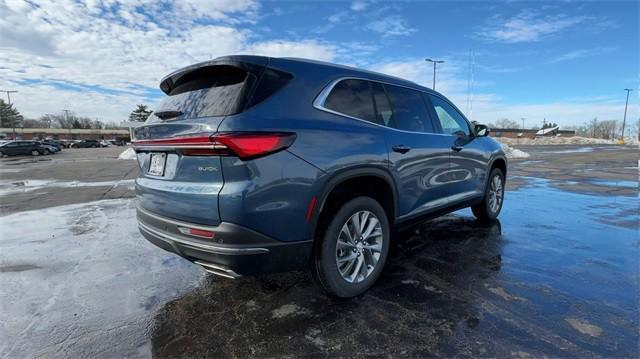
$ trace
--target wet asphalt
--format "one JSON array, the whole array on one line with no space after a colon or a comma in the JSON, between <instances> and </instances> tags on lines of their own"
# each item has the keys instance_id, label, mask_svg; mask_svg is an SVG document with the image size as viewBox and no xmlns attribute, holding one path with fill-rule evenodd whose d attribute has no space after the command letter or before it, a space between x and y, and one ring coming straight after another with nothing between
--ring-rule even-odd
<instances>
[{"instance_id":1,"label":"wet asphalt","mask_svg":"<svg viewBox=\"0 0 640 359\"><path fill-rule=\"evenodd\" d=\"M143 240L136 230L134 205L128 181L133 161L115 161L119 149L98 149L102 159L84 160L80 151L52 159L57 165L37 162L9 165L2 159L0 242L0 357L46 356L139 357L391 356L410 357L637 357L640 322L638 148L616 146L514 146L532 154L530 158L509 161L508 188L499 222L479 224L467 209L427 222L396 238L386 269L377 284L366 294L350 300L335 300L322 294L303 271L227 281L207 274L187 261L160 250ZM56 207L39 204L50 196ZM85 182L100 182L95 186L85 186Z\"/></svg>"}]
</instances>

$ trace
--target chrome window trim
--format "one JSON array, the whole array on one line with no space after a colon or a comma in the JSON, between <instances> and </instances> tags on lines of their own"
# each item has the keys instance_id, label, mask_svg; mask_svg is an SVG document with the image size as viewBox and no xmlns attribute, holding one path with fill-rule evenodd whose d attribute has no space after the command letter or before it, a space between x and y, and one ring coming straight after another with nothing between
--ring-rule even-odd
<instances>
[{"instance_id":1,"label":"chrome window trim","mask_svg":"<svg viewBox=\"0 0 640 359\"><path fill-rule=\"evenodd\" d=\"M436 135L453 137L454 135L450 134L431 132L423 132L404 130L399 129L379 124L349 115L324 107L324 104L327 98L335 86L340 82L344 80L359 80L378 83L393 86L401 87L416 91L426 95L430 93L407 86L381 81L357 77L341 77L330 81L316 97L313 102L313 107L319 110L333 114L363 122L367 124L398 132L405 133L428 135ZM428 113L427 105L425 102L425 108ZM466 117L462 117L466 120Z\"/></svg>"}]
</instances>

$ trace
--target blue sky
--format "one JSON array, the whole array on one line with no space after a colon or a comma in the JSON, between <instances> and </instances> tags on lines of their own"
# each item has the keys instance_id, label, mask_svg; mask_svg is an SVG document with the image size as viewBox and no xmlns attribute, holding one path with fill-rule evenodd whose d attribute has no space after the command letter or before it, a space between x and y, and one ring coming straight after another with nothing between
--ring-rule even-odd
<instances>
[{"instance_id":1,"label":"blue sky","mask_svg":"<svg viewBox=\"0 0 640 359\"><path fill-rule=\"evenodd\" d=\"M158 80L173 69L226 54L243 53L314 58L371 69L407 78L431 87L432 69L424 57L432 57L445 60L439 67L437 89L453 99L472 119L490 123L500 118L526 119L526 126L540 125L543 118L565 125L580 124L596 117L602 120L621 119L624 108L624 88L633 88L630 112L633 121L638 118L639 10L637 1L450 1L390 2L359 0L338 2L230 0L206 1L202 0L162 1L145 0L35 1L0 0L0 88L19 90L13 101L26 116L37 117L45 113L69 109L81 115L119 122L139 103L155 104L161 96L157 88ZM473 91L469 82L469 53L473 53Z\"/></svg>"}]
</instances>

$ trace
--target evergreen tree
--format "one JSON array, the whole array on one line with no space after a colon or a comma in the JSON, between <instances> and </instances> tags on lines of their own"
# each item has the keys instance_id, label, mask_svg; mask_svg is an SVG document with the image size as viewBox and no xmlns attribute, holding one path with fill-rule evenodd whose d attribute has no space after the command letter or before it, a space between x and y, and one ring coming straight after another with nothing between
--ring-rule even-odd
<instances>
[{"instance_id":1,"label":"evergreen tree","mask_svg":"<svg viewBox=\"0 0 640 359\"><path fill-rule=\"evenodd\" d=\"M145 122L151 113L152 111L148 110L148 107L145 105L139 104L135 110L129 115L129 121Z\"/></svg>"},{"instance_id":2,"label":"evergreen tree","mask_svg":"<svg viewBox=\"0 0 640 359\"><path fill-rule=\"evenodd\" d=\"M18 110L14 108L12 104L8 104L3 100L0 99L0 127L7 128L20 127L23 119L23 117Z\"/></svg>"}]
</instances>

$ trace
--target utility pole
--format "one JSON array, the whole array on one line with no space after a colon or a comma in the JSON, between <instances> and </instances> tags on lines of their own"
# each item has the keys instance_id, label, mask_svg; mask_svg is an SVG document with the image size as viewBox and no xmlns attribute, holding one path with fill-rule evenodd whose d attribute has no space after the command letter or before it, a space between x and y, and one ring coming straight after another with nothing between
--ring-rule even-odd
<instances>
[{"instance_id":1,"label":"utility pole","mask_svg":"<svg viewBox=\"0 0 640 359\"><path fill-rule=\"evenodd\" d=\"M443 63L446 61L440 60L435 60L430 58L426 58L425 61L434 63L433 64L433 84L432 89L435 90L436 78L436 65L439 63Z\"/></svg>"},{"instance_id":2,"label":"utility pole","mask_svg":"<svg viewBox=\"0 0 640 359\"><path fill-rule=\"evenodd\" d=\"M0 90L0 92L4 92L7 94L8 102L9 107L11 104L10 93L16 93L19 91L13 90ZM17 139L16 138L15 119L15 117L12 121L13 131L13 140Z\"/></svg>"},{"instance_id":3,"label":"utility pole","mask_svg":"<svg viewBox=\"0 0 640 359\"><path fill-rule=\"evenodd\" d=\"M522 122L522 130L524 130L525 126L524 124L525 120L525 118L521 118Z\"/></svg>"},{"instance_id":4,"label":"utility pole","mask_svg":"<svg viewBox=\"0 0 640 359\"><path fill-rule=\"evenodd\" d=\"M622 131L621 140L624 141L624 133L626 122L627 109L628 105L629 95L632 90L632 89L627 88L623 89L627 92L626 96L626 100L624 114L622 127Z\"/></svg>"}]
</instances>

